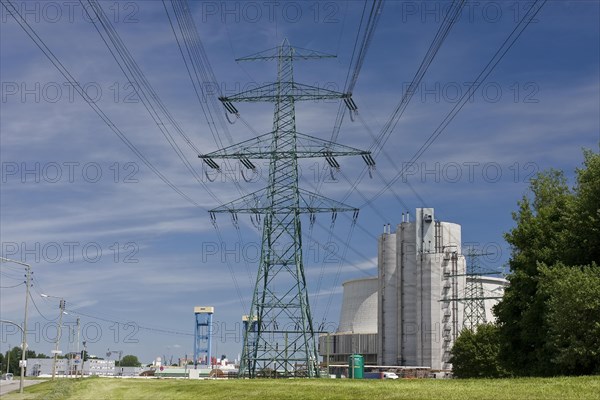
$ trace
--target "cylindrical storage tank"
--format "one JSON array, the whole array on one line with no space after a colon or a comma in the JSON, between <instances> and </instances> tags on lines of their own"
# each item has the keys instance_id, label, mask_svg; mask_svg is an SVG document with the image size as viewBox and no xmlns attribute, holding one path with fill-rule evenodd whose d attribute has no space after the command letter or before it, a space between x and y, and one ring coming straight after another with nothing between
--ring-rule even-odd
<instances>
[{"instance_id":1,"label":"cylindrical storage tank","mask_svg":"<svg viewBox=\"0 0 600 400\"><path fill-rule=\"evenodd\" d=\"M349 378L354 379L363 379L364 375L364 360L363 355L353 354L349 356Z\"/></svg>"},{"instance_id":2,"label":"cylindrical storage tank","mask_svg":"<svg viewBox=\"0 0 600 400\"><path fill-rule=\"evenodd\" d=\"M420 324L417 318L417 298L419 294L417 287L417 257L416 222L405 222L398 226L397 233L398 275L397 288L398 292L398 335L397 339L398 359L396 364L381 364L384 365L419 365L417 362L417 336Z\"/></svg>"},{"instance_id":3,"label":"cylindrical storage tank","mask_svg":"<svg viewBox=\"0 0 600 400\"><path fill-rule=\"evenodd\" d=\"M398 294L396 238L396 234L392 233L385 233L379 237L378 246L378 268L379 286L378 295L379 299L378 304L378 324L379 346L378 363L381 365L396 365L397 358L398 314Z\"/></svg>"}]
</instances>

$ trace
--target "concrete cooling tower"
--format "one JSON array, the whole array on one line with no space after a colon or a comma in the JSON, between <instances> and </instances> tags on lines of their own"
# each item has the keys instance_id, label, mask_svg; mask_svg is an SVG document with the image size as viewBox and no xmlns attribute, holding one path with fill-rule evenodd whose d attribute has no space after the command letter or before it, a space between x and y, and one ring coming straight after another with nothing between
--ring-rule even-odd
<instances>
[{"instance_id":1,"label":"concrete cooling tower","mask_svg":"<svg viewBox=\"0 0 600 400\"><path fill-rule=\"evenodd\" d=\"M356 279L343 283L343 299L338 332L353 333L377 333L377 313L373 311L377 309L378 293L378 277Z\"/></svg>"}]
</instances>

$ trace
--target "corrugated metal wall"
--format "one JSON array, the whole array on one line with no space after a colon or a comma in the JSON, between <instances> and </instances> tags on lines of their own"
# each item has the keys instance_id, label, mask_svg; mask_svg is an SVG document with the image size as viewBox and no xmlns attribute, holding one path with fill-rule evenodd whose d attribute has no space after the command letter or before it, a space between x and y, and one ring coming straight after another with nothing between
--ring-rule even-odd
<instances>
[{"instance_id":1,"label":"corrugated metal wall","mask_svg":"<svg viewBox=\"0 0 600 400\"><path fill-rule=\"evenodd\" d=\"M329 354L335 354L349 355L354 353L364 355L373 354L377 354L378 346L378 338L376 333L371 334L340 334L320 335L319 340L319 354L323 356L327 356L327 339L329 339Z\"/></svg>"}]
</instances>

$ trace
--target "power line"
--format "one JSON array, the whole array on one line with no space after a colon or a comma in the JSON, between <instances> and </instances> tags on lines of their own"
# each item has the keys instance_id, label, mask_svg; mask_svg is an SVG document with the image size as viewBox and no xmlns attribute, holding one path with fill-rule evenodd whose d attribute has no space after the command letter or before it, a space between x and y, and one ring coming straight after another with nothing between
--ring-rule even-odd
<instances>
[{"instance_id":1,"label":"power line","mask_svg":"<svg viewBox=\"0 0 600 400\"><path fill-rule=\"evenodd\" d=\"M459 16L465 3L465 0L454 0L445 15L444 19L440 25L437 32L417 70L411 82L404 93L399 103L384 126L382 128L379 134L374 140L370 148L376 158L389 138L403 114L411 100L425 74L429 68ZM344 201L355 190L366 174L367 168L363 170L344 198ZM385 152L387 159L391 159Z\"/></svg>"},{"instance_id":2,"label":"power line","mask_svg":"<svg viewBox=\"0 0 600 400\"><path fill-rule=\"evenodd\" d=\"M94 18L90 15L99 34L123 73L135 89L149 114L180 159L197 181L201 184L204 189L216 202L220 202L196 171L177 144L160 115L166 118L190 147L195 151L197 156L202 154L186 135L160 99L158 95L151 85L114 28L99 4L96 0L88 0L101 27L96 23ZM192 32L194 28L190 14L180 10L177 17L183 32L187 33L185 42L192 61L197 61L191 63L195 71L203 71L202 75L206 84L207 79L216 86L216 79L199 38L187 40L187 38L194 38ZM208 106L205 110L204 103L200 101L202 109L205 113L209 127L214 134L217 144L221 143L216 126L213 132L214 121ZM240 303L244 308L244 304L237 279L229 260L227 261L234 285L240 297ZM238 236L243 247L243 241L238 229ZM220 238L220 232L216 226L217 232ZM181 51L181 46L176 36L177 41ZM182 6L185 10L189 10L186 6ZM196 57L191 56L195 51ZM174 3L174 10L178 9ZM198 86L202 91L202 85ZM224 130L228 133L224 125Z\"/></svg>"},{"instance_id":3,"label":"power line","mask_svg":"<svg viewBox=\"0 0 600 400\"><path fill-rule=\"evenodd\" d=\"M320 273L316 288L315 293L319 293L320 291L322 280L324 275L326 262L327 258L325 254L324 254L321 261ZM324 251L330 245L335 226L336 219L332 219L328 232L328 236L325 242ZM316 313L318 302L318 296L313 303L312 306L313 313ZM354 228L354 223L352 226L352 231ZM311 223L311 228L314 223L315 222ZM312 241L312 234L310 238Z\"/></svg>"},{"instance_id":4,"label":"power line","mask_svg":"<svg viewBox=\"0 0 600 400\"><path fill-rule=\"evenodd\" d=\"M356 60L351 78L349 83L345 89L345 93L352 93L358 79L358 77L365 59L380 17L382 13L384 1L382 0L374 0L370 12L359 51Z\"/></svg>"},{"instance_id":5,"label":"power line","mask_svg":"<svg viewBox=\"0 0 600 400\"><path fill-rule=\"evenodd\" d=\"M389 125L395 120L399 119L410 100L416 88L438 52L461 11L464 4L465 0L454 0L436 34L412 82L397 108L390 118ZM353 88L357 78L369 44L381 13L381 8L384 4L379 4L379 9L374 2L369 19L363 40L363 46L359 62L356 63L354 76L356 76L351 87ZM342 200L346 201L352 192L358 193L365 203L369 205L367 197L362 194L358 189L358 185L362 180L368 169L365 168L354 183L351 183L349 179L340 171L343 178L351 185L349 190ZM342 124L346 109L341 102L331 138L336 137ZM381 143L381 150L383 150L383 144L381 140L377 138L359 114L357 114L360 121L373 139L375 143ZM372 210L385 222L386 218L381 214L377 208L371 206ZM408 210L408 208L397 194L392 191L397 200ZM385 180L384 176L378 172L377 174L387 187L390 187ZM384 151L386 158L394 165L392 158ZM321 186L323 182L319 181L317 188L317 193L320 192ZM360 25L355 42L355 50L360 32ZM389 129L384 128L380 136L384 135ZM365 7L363 10L363 18L367 4L365 1ZM352 67L352 62L351 62L348 73L349 74ZM347 77L346 85L348 81Z\"/></svg>"},{"instance_id":6,"label":"power line","mask_svg":"<svg viewBox=\"0 0 600 400\"><path fill-rule=\"evenodd\" d=\"M226 254L225 257L225 261L227 265L228 269L233 281L235 289L239 299L242 310L246 311L247 303L244 302L239 285L237 278L232 265ZM225 243L222 236L221 232L215 220L213 218L212 223L214 228L217 234L220 245Z\"/></svg>"},{"instance_id":7,"label":"power line","mask_svg":"<svg viewBox=\"0 0 600 400\"><path fill-rule=\"evenodd\" d=\"M12 265L6 264L8 263L4 261L0 261L0 265L4 271L0 271L0 274L7 277L7 278L16 279L22 279L21 277L15 278L11 273L21 273L26 272L26 269L22 267L17 267ZM10 274L9 272L4 272L6 271L10 271Z\"/></svg>"},{"instance_id":8,"label":"power line","mask_svg":"<svg viewBox=\"0 0 600 400\"><path fill-rule=\"evenodd\" d=\"M356 37L354 42L353 49L346 77L345 79L344 88L348 87L348 82L350 78L350 74L352 70L354 63L355 56L359 41L359 38L365 15L369 1L365 0L364 3L360 21L359 24L358 29L356 33Z\"/></svg>"},{"instance_id":9,"label":"power line","mask_svg":"<svg viewBox=\"0 0 600 400\"><path fill-rule=\"evenodd\" d=\"M101 317L93 315L70 309L66 310L70 313L106 322L108 322L125 326L133 326L139 329L157 333L178 335L185 336L193 336L193 333L172 330L166 329L149 327L140 325L134 322L123 322L111 319Z\"/></svg>"},{"instance_id":10,"label":"power line","mask_svg":"<svg viewBox=\"0 0 600 400\"><path fill-rule=\"evenodd\" d=\"M338 267L333 281L332 290L329 295L325 310L324 315L322 319L322 324L324 324L331 306L333 300L334 290L338 283L340 276L342 268L342 260L345 259L354 230L357 221L353 219L351 228L348 232L345 244L344 243L342 254L338 262Z\"/></svg>"},{"instance_id":11,"label":"power line","mask_svg":"<svg viewBox=\"0 0 600 400\"><path fill-rule=\"evenodd\" d=\"M200 204L187 195L174 184L151 163L144 155L126 136L88 95L79 83L60 61L19 12L10 0L0 0L8 13L12 15L15 20L49 60L58 70L84 100L96 113L102 120L133 153L158 177L173 190L190 203L199 208L203 208Z\"/></svg>"},{"instance_id":12,"label":"power line","mask_svg":"<svg viewBox=\"0 0 600 400\"><path fill-rule=\"evenodd\" d=\"M36 303L33 297L30 292L29 296L34 306L34 307L40 316L44 319L50 322L54 322L59 317L52 319L51 319L47 317L41 312Z\"/></svg>"},{"instance_id":13,"label":"power line","mask_svg":"<svg viewBox=\"0 0 600 400\"><path fill-rule=\"evenodd\" d=\"M388 188L399 180L404 174L406 170L412 166L443 132L450 123L462 109L467 102L473 95L487 78L521 35L525 29L545 4L547 0L536 0L516 26L481 72L473 81L468 90L463 94L458 102L446 116L434 131L394 178L368 201L364 203L361 207L371 204L383 194Z\"/></svg>"},{"instance_id":14,"label":"power line","mask_svg":"<svg viewBox=\"0 0 600 400\"><path fill-rule=\"evenodd\" d=\"M212 97L204 91L206 86L211 85L220 95L220 89L208 60L207 56L190 14L188 4L180 1L172 1L173 10L178 24L181 36L186 52L179 39L164 0L163 3L170 24L175 37L195 92L197 98L217 146L223 147L223 143L219 135L210 106L203 101L203 99L212 101ZM230 143L234 143L228 131L225 131Z\"/></svg>"},{"instance_id":15,"label":"power line","mask_svg":"<svg viewBox=\"0 0 600 400\"><path fill-rule=\"evenodd\" d=\"M344 86L344 93L352 93L356 84L361 69L380 17L383 7L384 0L373 0L371 10L366 25L358 54L355 62L355 56L358 46L360 33L368 3L366 0L364 6L356 36L352 54ZM346 111L346 104L342 100L339 105L330 141L335 142L337 140Z\"/></svg>"},{"instance_id":16,"label":"power line","mask_svg":"<svg viewBox=\"0 0 600 400\"><path fill-rule=\"evenodd\" d=\"M0 286L0 289L6 289L15 288L21 286L25 284L24 282L14 285L10 286Z\"/></svg>"},{"instance_id":17,"label":"power line","mask_svg":"<svg viewBox=\"0 0 600 400\"><path fill-rule=\"evenodd\" d=\"M167 125L163 121L161 115L169 121L185 142L197 155L201 154L199 150L191 141L166 107L154 89L120 37L99 3L95 0L87 0L97 19L92 17L84 3L80 0L81 4L93 23L95 28L121 70L132 86L150 115L165 138L187 169L208 194L219 204L220 200L212 192L191 164L173 137Z\"/></svg>"},{"instance_id":18,"label":"power line","mask_svg":"<svg viewBox=\"0 0 600 400\"><path fill-rule=\"evenodd\" d=\"M216 97L221 97L222 93L193 19L191 15L189 6L186 1L171 1L172 6L177 22L182 41L180 41L164 0L163 4L170 24L193 87L210 130L217 146L223 147L223 142L216 124L214 114L219 123L221 131L225 133L230 145L234 143L223 116L223 110ZM248 303L243 301L236 275L228 258L226 257L226 262L243 310ZM237 179L233 179L233 183L241 196L245 195ZM219 227L213 220L213 227L221 241L222 235ZM243 238L236 223L236 228L240 245L244 248ZM249 126L248 122L242 119L243 123L258 136L256 132ZM229 160L224 160L225 165L232 171ZM249 266L245 259L247 271L250 277ZM210 92L204 88L213 88ZM207 101L206 105L203 99Z\"/></svg>"},{"instance_id":19,"label":"power line","mask_svg":"<svg viewBox=\"0 0 600 400\"><path fill-rule=\"evenodd\" d=\"M163 3L170 24L174 34L187 71L208 126L218 147L224 148L219 130L224 133L230 145L234 143L224 116L225 112L217 98L222 98L222 92L192 16L189 5L186 0L172 0L171 2L178 25L180 34L187 53L186 57L164 1ZM232 180L240 196L245 194L237 178ZM225 165L232 170L229 160L224 160ZM245 126L249 126L248 122L244 121ZM257 136L257 132L250 128ZM220 128L218 128L215 119L218 123ZM241 119L239 115L235 116Z\"/></svg>"},{"instance_id":20,"label":"power line","mask_svg":"<svg viewBox=\"0 0 600 400\"><path fill-rule=\"evenodd\" d=\"M1 275L7 278L15 280L22 280L22 278L21 277L17 277L13 275L9 274L5 272L0 271L0 275Z\"/></svg>"},{"instance_id":21,"label":"power line","mask_svg":"<svg viewBox=\"0 0 600 400\"><path fill-rule=\"evenodd\" d=\"M412 80L405 92L400 102L383 128L378 137L372 145L371 150L375 153L375 157L382 148L394 129L404 112L421 81L438 52L461 13L466 0L454 0L447 12L428 50Z\"/></svg>"}]
</instances>

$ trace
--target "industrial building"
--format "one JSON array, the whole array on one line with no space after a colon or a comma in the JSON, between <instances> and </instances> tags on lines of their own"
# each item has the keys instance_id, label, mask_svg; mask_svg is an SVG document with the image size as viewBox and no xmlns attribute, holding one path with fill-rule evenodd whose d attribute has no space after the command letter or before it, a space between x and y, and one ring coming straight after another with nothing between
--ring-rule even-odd
<instances>
[{"instance_id":1,"label":"industrial building","mask_svg":"<svg viewBox=\"0 0 600 400\"><path fill-rule=\"evenodd\" d=\"M83 376L113 376L123 372L120 368L115 369L115 360L87 359L83 365ZM53 358L31 358L27 360L26 376L48 376L52 375ZM56 376L75 375L76 372L81 374L81 364L78 360L64 358L56 360Z\"/></svg>"},{"instance_id":2,"label":"industrial building","mask_svg":"<svg viewBox=\"0 0 600 400\"><path fill-rule=\"evenodd\" d=\"M390 225L385 226L383 234L378 238L378 276L347 281L343 285L343 300L337 333L321 336L319 342L319 353L334 364L346 363L349 355L355 353L363 355L366 365L426 367L436 370L450 370L451 347L463 327L465 303L472 300L465 298L465 289L469 283L478 285L486 295L478 299L485 309L480 311L488 321L493 320L491 309L501 296L507 283L506 279L467 274L465 257L461 251L461 226L455 223L436 221L433 208L420 208L416 210L414 221L410 221L409 214L403 214L402 221L393 233Z\"/></svg>"}]
</instances>

